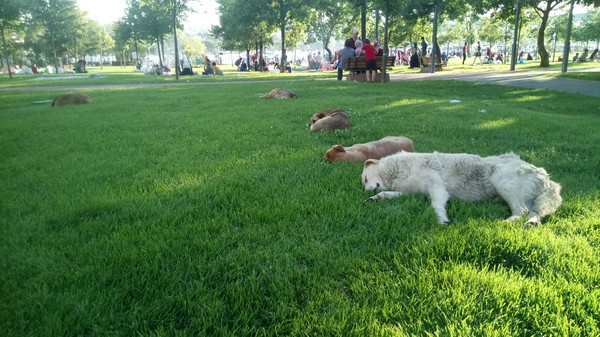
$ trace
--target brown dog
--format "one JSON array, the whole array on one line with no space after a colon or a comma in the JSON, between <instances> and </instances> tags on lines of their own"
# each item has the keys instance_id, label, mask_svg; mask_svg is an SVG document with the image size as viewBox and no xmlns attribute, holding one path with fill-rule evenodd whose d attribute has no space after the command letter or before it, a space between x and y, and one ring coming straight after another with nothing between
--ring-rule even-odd
<instances>
[{"instance_id":1,"label":"brown dog","mask_svg":"<svg viewBox=\"0 0 600 337\"><path fill-rule=\"evenodd\" d=\"M273 98L282 99L295 98L296 94L288 90L280 88L276 88L276 89L271 90L268 94L260 96L260 98L267 99Z\"/></svg>"},{"instance_id":2,"label":"brown dog","mask_svg":"<svg viewBox=\"0 0 600 337\"><path fill-rule=\"evenodd\" d=\"M52 103L52 106L59 106L75 104L88 104L92 101L88 95L80 93L69 93L71 94L66 94L58 96Z\"/></svg>"},{"instance_id":3,"label":"brown dog","mask_svg":"<svg viewBox=\"0 0 600 337\"><path fill-rule=\"evenodd\" d=\"M330 131L340 129L345 129L349 127L349 118L347 114L344 110L335 108L336 109L328 109L317 112L311 117L310 131Z\"/></svg>"},{"instance_id":4,"label":"brown dog","mask_svg":"<svg viewBox=\"0 0 600 337\"><path fill-rule=\"evenodd\" d=\"M391 136L389 137L385 137L379 140L363 144L356 144L350 147L344 147L341 145L336 145L327 151L324 156L324 159L332 161L340 161L363 162L368 159L379 159L384 157L401 151L414 152L413 141L407 138L400 136Z\"/></svg>"}]
</instances>

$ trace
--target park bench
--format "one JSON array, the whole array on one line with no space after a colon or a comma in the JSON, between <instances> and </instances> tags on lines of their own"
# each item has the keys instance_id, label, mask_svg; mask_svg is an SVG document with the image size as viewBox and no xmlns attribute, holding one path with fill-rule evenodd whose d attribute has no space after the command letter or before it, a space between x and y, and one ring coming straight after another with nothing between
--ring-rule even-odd
<instances>
[{"instance_id":1,"label":"park bench","mask_svg":"<svg viewBox=\"0 0 600 337\"><path fill-rule=\"evenodd\" d=\"M431 57L427 56L423 57L420 57L419 59L422 66L422 67L427 68L429 68L431 65ZM443 70L443 66L444 68L447 64L448 63L443 61L441 62L439 61L436 56L436 67L435 65L436 70Z\"/></svg>"},{"instance_id":2,"label":"park bench","mask_svg":"<svg viewBox=\"0 0 600 337\"><path fill-rule=\"evenodd\" d=\"M351 72L347 75L346 80L362 82L366 82L366 59L364 55L360 55L356 57L350 57L347 62L345 70ZM383 67L383 56L376 56L376 62L377 68L380 72L377 72L375 81L380 83L381 79L381 71ZM392 69L395 63L395 56L387 56L386 59L385 68L388 70ZM389 82L389 74L386 73L385 82Z\"/></svg>"}]
</instances>

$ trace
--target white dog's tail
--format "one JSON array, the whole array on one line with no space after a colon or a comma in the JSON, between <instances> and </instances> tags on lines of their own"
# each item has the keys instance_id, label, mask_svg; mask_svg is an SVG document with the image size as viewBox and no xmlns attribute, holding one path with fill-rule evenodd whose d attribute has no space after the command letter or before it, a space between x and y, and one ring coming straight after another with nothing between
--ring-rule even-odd
<instances>
[{"instance_id":1,"label":"white dog's tail","mask_svg":"<svg viewBox=\"0 0 600 337\"><path fill-rule=\"evenodd\" d=\"M535 199L534 204L534 211L542 218L555 212L562 203L562 199L560 195L561 187L559 184L552 181L548 179L545 188L544 192Z\"/></svg>"}]
</instances>

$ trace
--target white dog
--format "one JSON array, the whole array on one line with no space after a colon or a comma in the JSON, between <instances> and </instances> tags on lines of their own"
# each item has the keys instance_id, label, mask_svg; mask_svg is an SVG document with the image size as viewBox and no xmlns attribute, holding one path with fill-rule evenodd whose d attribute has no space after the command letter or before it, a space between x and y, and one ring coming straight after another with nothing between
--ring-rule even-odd
<instances>
[{"instance_id":1,"label":"white dog","mask_svg":"<svg viewBox=\"0 0 600 337\"><path fill-rule=\"evenodd\" d=\"M499 156L482 157L468 154L418 153L401 152L378 160L370 159L365 162L362 177L362 183L366 190L385 190L368 199L373 201L400 196L406 193L428 193L440 225L449 223L445 206L450 197L456 197L465 200L481 200L500 197L507 202L513 214L506 221L515 221L529 214L526 225L539 224L544 217L555 212L562 202L560 194L560 185L550 180L549 176L543 168L536 167L520 159L517 155L510 153Z\"/></svg>"}]
</instances>

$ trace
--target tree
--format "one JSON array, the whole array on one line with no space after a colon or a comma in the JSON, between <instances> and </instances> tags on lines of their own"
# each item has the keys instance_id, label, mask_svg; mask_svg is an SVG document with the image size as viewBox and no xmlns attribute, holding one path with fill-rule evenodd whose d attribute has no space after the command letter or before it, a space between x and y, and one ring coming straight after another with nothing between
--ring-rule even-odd
<instances>
[{"instance_id":1,"label":"tree","mask_svg":"<svg viewBox=\"0 0 600 337\"><path fill-rule=\"evenodd\" d=\"M590 41L596 41L596 48L598 48L600 44L600 9L595 9L587 13L587 15L583 18L579 27L577 27L574 33L577 36L579 40L587 42Z\"/></svg>"},{"instance_id":2,"label":"tree","mask_svg":"<svg viewBox=\"0 0 600 337\"><path fill-rule=\"evenodd\" d=\"M540 57L540 67L549 67L549 55L546 49L545 44L546 29L548 28L548 22L552 11L565 5L572 2L587 5L597 4L597 0L552 0L548 1L534 0L525 0L522 4L523 7L532 8L540 19L539 26L537 32L537 50ZM482 8L493 9L498 9L503 15L508 16L516 12L516 3L512 0L490 0L483 2L477 0L473 0L469 3L476 4Z\"/></svg>"},{"instance_id":3,"label":"tree","mask_svg":"<svg viewBox=\"0 0 600 337\"><path fill-rule=\"evenodd\" d=\"M308 16L309 9L308 2L311 0L273 0L270 7L274 10L275 16L275 21L281 33L281 55L280 72L285 72L285 62L288 57L286 54L286 28L295 21L301 22L305 18Z\"/></svg>"},{"instance_id":4,"label":"tree","mask_svg":"<svg viewBox=\"0 0 600 337\"><path fill-rule=\"evenodd\" d=\"M6 39L6 33L13 31L21 26L22 21L20 20L29 3L28 1L18 0L0 0L0 31L2 46L2 53L4 61L7 67L10 79L12 78L10 57L11 49Z\"/></svg>"},{"instance_id":5,"label":"tree","mask_svg":"<svg viewBox=\"0 0 600 337\"><path fill-rule=\"evenodd\" d=\"M533 6L534 10L541 20L537 36L537 51L540 57L540 67L549 67L549 55L545 45L545 33L550 15L550 12L558 6L564 1L560 0L555 0L553 1L547 1L538 3L537 6Z\"/></svg>"},{"instance_id":6,"label":"tree","mask_svg":"<svg viewBox=\"0 0 600 337\"><path fill-rule=\"evenodd\" d=\"M431 42L433 50L431 65L431 71L434 72L436 61L441 59L441 53L437 39L438 17L442 20L445 18L450 20L458 18L462 14L464 14L465 4L463 1L455 0L432 0L425 2L421 0L408 0L408 6L400 11L406 20L415 20L421 18L426 18L433 23L433 29Z\"/></svg>"},{"instance_id":7,"label":"tree","mask_svg":"<svg viewBox=\"0 0 600 337\"><path fill-rule=\"evenodd\" d=\"M132 26L127 23L126 18L122 18L113 24L112 37L115 42L115 54L119 58L120 53L121 63L122 65L126 65L128 58L129 57L125 57L125 52L131 52L130 45L134 45L134 50L137 55L137 42L135 38L135 32L133 32Z\"/></svg>"},{"instance_id":8,"label":"tree","mask_svg":"<svg viewBox=\"0 0 600 337\"><path fill-rule=\"evenodd\" d=\"M254 48L258 49L266 43L270 43L270 37L276 28L274 11L268 11L264 9L271 5L271 0L257 0L253 1L237 0L218 0L220 16L220 25L212 28L210 33L222 39L224 48L235 50L242 50L246 51L246 63L250 66L250 50ZM259 51L260 58L259 61L262 60L262 47Z\"/></svg>"},{"instance_id":9,"label":"tree","mask_svg":"<svg viewBox=\"0 0 600 337\"><path fill-rule=\"evenodd\" d=\"M178 37L179 35L182 47L182 51L187 55L192 55L195 59L201 55L205 54L206 50L206 46L198 36L193 36L187 35L182 32L178 32Z\"/></svg>"},{"instance_id":10,"label":"tree","mask_svg":"<svg viewBox=\"0 0 600 337\"><path fill-rule=\"evenodd\" d=\"M310 32L308 41L314 40L323 42L323 47L329 56L329 60L333 60L332 52L329 48L329 44L331 40L345 23L352 6L345 2L341 2L333 0L321 0L314 4L315 8L310 9L309 13L310 19L308 19Z\"/></svg>"},{"instance_id":11,"label":"tree","mask_svg":"<svg viewBox=\"0 0 600 337\"><path fill-rule=\"evenodd\" d=\"M566 32L567 26L568 14L562 14L564 15L557 16L550 19L549 22L547 32L547 36L552 37L553 41L553 61L555 61L557 40L561 37L563 37L563 32Z\"/></svg>"},{"instance_id":12,"label":"tree","mask_svg":"<svg viewBox=\"0 0 600 337\"><path fill-rule=\"evenodd\" d=\"M37 0L35 10L31 11L31 15L34 22L32 23L40 25L40 32L41 34L39 42L43 44L42 50L48 60L55 65L63 65L65 56L68 49L73 40L73 32L77 29L76 24L78 20L83 14L77 7L74 0Z\"/></svg>"}]
</instances>

